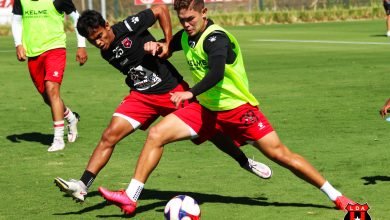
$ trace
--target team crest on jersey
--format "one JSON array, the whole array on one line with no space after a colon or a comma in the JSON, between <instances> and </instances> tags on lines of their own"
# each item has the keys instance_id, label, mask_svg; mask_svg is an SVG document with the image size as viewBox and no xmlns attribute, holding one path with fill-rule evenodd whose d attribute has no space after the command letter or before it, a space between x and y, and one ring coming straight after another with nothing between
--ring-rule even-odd
<instances>
[{"instance_id":1,"label":"team crest on jersey","mask_svg":"<svg viewBox=\"0 0 390 220\"><path fill-rule=\"evenodd\" d=\"M122 45L126 48L131 48L132 44L132 41L127 37L121 41Z\"/></svg>"},{"instance_id":2,"label":"team crest on jersey","mask_svg":"<svg viewBox=\"0 0 390 220\"><path fill-rule=\"evenodd\" d=\"M251 109L250 111L248 111L242 115L240 119L241 123L243 123L245 125L250 125L257 122L258 120L257 116L255 114Z\"/></svg>"},{"instance_id":3,"label":"team crest on jersey","mask_svg":"<svg viewBox=\"0 0 390 220\"><path fill-rule=\"evenodd\" d=\"M344 218L344 220L371 220L371 219L367 211L369 210L369 205L368 207L367 203L362 205L360 204L356 204L354 205L348 204L346 208L345 208L347 211L348 212Z\"/></svg>"}]
</instances>

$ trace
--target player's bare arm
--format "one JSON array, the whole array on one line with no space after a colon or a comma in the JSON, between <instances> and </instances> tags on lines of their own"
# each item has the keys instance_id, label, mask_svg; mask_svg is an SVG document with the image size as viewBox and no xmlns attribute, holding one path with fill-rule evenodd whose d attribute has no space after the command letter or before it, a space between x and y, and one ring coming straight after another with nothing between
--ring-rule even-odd
<instances>
[{"instance_id":1,"label":"player's bare arm","mask_svg":"<svg viewBox=\"0 0 390 220\"><path fill-rule=\"evenodd\" d=\"M163 32L165 39L165 43L169 44L172 39L172 28L170 16L168 8L166 5L156 5L151 8L152 11L158 21L161 28ZM162 49L161 53L158 53L158 57L162 58L166 58L169 57L168 52L169 54L168 47L163 47L160 49Z\"/></svg>"}]
</instances>

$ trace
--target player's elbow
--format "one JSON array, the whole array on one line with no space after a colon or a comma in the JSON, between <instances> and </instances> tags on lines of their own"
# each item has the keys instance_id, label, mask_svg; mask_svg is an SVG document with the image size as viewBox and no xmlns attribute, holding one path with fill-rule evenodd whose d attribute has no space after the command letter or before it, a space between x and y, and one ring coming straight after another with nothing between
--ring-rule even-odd
<instances>
[{"instance_id":1,"label":"player's elbow","mask_svg":"<svg viewBox=\"0 0 390 220\"><path fill-rule=\"evenodd\" d=\"M169 9L168 8L165 4L158 4L160 5L155 5L151 7L151 9L156 18L160 16L161 15L168 13Z\"/></svg>"}]
</instances>

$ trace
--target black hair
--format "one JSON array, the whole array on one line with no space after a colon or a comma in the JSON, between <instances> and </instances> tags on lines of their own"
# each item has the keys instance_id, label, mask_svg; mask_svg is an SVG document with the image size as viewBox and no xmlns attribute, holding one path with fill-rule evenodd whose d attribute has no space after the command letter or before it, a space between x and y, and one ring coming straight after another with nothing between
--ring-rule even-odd
<instances>
[{"instance_id":1,"label":"black hair","mask_svg":"<svg viewBox=\"0 0 390 220\"><path fill-rule=\"evenodd\" d=\"M95 29L99 28L100 27L105 27L106 22L100 13L94 10L84 10L78 20L77 25L77 30L80 35L86 38L88 38L89 34Z\"/></svg>"}]
</instances>

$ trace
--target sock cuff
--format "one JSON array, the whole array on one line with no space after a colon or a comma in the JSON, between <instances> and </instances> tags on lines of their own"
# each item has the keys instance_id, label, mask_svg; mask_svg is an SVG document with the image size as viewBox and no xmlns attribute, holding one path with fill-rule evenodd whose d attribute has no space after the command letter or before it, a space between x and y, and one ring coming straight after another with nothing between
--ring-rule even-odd
<instances>
[{"instance_id":1,"label":"sock cuff","mask_svg":"<svg viewBox=\"0 0 390 220\"><path fill-rule=\"evenodd\" d=\"M137 201L143 189L144 185L145 184L135 179L131 179L131 181L127 189L126 188L126 193L131 200L135 202Z\"/></svg>"},{"instance_id":2,"label":"sock cuff","mask_svg":"<svg viewBox=\"0 0 390 220\"><path fill-rule=\"evenodd\" d=\"M64 120L60 120L62 121L54 121L53 123L54 127L63 127L64 125Z\"/></svg>"},{"instance_id":3,"label":"sock cuff","mask_svg":"<svg viewBox=\"0 0 390 220\"><path fill-rule=\"evenodd\" d=\"M69 108L67 106L64 113L64 116L66 116L71 112Z\"/></svg>"}]
</instances>

